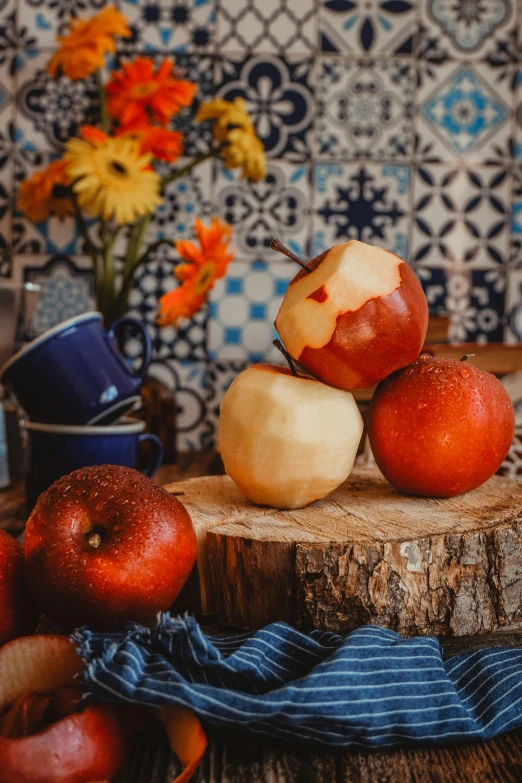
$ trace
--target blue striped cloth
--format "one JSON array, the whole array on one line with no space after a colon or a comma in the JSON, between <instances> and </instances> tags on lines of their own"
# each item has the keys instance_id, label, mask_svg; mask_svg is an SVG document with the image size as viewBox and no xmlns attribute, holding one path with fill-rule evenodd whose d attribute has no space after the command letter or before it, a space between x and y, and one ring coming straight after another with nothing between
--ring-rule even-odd
<instances>
[{"instance_id":1,"label":"blue striped cloth","mask_svg":"<svg viewBox=\"0 0 522 783\"><path fill-rule=\"evenodd\" d=\"M72 635L87 666L83 679L90 694L107 699L154 706L181 704L194 709L201 719L215 725L240 728L281 739L338 747L388 747L406 742L434 744L488 738L522 724L522 649L498 648L465 653L446 662L437 639L429 637L405 638L389 630L368 624L344 637L328 632L305 635L283 623L274 623L257 632L217 638L205 635L194 618L162 616L153 630L134 625L121 634L101 634L82 629Z\"/></svg>"}]
</instances>

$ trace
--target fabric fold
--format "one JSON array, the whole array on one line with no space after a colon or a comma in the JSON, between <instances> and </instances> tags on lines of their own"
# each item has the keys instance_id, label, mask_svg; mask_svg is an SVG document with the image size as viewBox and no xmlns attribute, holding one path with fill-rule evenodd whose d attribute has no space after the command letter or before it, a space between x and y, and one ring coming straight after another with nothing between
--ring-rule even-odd
<instances>
[{"instance_id":1,"label":"fabric fold","mask_svg":"<svg viewBox=\"0 0 522 783\"><path fill-rule=\"evenodd\" d=\"M283 623L274 623L259 631L222 637L207 637L193 616L175 617L164 614L153 630L130 624L124 633L104 634L81 629L72 635L79 653L87 665L82 676L88 696L152 706L180 704L193 709L201 719L215 725L245 729L274 738L333 747L389 747L404 743L436 744L489 738L522 724L522 649L498 648L469 652L447 661L435 637L404 638L390 630L371 625L364 626L343 637L333 633L314 631L308 636Z\"/></svg>"}]
</instances>

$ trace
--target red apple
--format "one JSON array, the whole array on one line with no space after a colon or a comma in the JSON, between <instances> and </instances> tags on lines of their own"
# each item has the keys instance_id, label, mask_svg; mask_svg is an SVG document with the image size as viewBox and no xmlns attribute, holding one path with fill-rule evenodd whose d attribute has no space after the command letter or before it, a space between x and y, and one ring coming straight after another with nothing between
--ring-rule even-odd
<instances>
[{"instance_id":1,"label":"red apple","mask_svg":"<svg viewBox=\"0 0 522 783\"><path fill-rule=\"evenodd\" d=\"M113 778L125 762L127 751L127 739L113 708L107 705L92 705L83 711L66 716L39 733L15 739L0 737L0 783L77 783L91 783L95 781L108 781Z\"/></svg>"},{"instance_id":2,"label":"red apple","mask_svg":"<svg viewBox=\"0 0 522 783\"><path fill-rule=\"evenodd\" d=\"M13 639L33 632L36 628L38 617L35 607L31 603L26 591L24 571L24 551L20 543L4 531L0 531L0 646Z\"/></svg>"},{"instance_id":3,"label":"red apple","mask_svg":"<svg viewBox=\"0 0 522 783\"><path fill-rule=\"evenodd\" d=\"M506 390L495 376L473 366L469 362L430 357L425 354L410 366L395 373L379 384L371 401L368 418L368 434L377 465L393 486L403 493L433 497L452 497L479 487L497 471L509 450L514 432L514 410Z\"/></svg>"},{"instance_id":4,"label":"red apple","mask_svg":"<svg viewBox=\"0 0 522 783\"><path fill-rule=\"evenodd\" d=\"M57 481L41 495L28 521L25 534L26 574L29 590L42 611L66 628L83 624L102 629L113 628L131 620L151 624L158 612L168 610L187 579L195 563L197 546L195 533L189 514L178 500L139 472L126 467L106 465L80 469Z\"/></svg>"},{"instance_id":5,"label":"red apple","mask_svg":"<svg viewBox=\"0 0 522 783\"><path fill-rule=\"evenodd\" d=\"M354 240L335 246L308 264L309 273L302 269L290 283L275 322L276 328L290 355L312 374L326 383L344 389L367 388L382 380L392 372L411 363L418 357L425 339L428 321L427 301L415 274L405 262L388 251Z\"/></svg>"}]
</instances>

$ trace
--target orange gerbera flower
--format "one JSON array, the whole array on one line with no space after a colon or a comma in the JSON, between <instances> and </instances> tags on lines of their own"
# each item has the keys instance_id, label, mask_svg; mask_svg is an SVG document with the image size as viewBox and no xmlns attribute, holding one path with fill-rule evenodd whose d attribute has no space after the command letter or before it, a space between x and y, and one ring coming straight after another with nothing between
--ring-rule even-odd
<instances>
[{"instance_id":1,"label":"orange gerbera flower","mask_svg":"<svg viewBox=\"0 0 522 783\"><path fill-rule=\"evenodd\" d=\"M71 20L71 30L69 34L58 38L60 47L51 60L48 66L48 72L55 78L60 71L72 80L81 80L104 66L105 53L115 51L115 36L127 37L131 35L124 16L113 7L109 6L93 17L88 20Z\"/></svg>"},{"instance_id":2,"label":"orange gerbera flower","mask_svg":"<svg viewBox=\"0 0 522 783\"><path fill-rule=\"evenodd\" d=\"M142 153L150 152L154 158L163 160L172 163L181 155L183 148L183 133L165 128L147 124L139 124L134 126L121 126L115 131L116 135L121 135L134 137L139 139Z\"/></svg>"},{"instance_id":3,"label":"orange gerbera flower","mask_svg":"<svg viewBox=\"0 0 522 783\"><path fill-rule=\"evenodd\" d=\"M228 224L220 222L218 218L214 218L210 227L206 228L198 217L193 225L199 244L185 240L177 240L176 245L177 252L190 263L178 265L174 273L181 282L179 287L161 297L159 303L158 321L161 326L176 325L181 318L191 318L203 305L216 280L224 276L228 266L235 254L228 248L233 228Z\"/></svg>"},{"instance_id":4,"label":"orange gerbera flower","mask_svg":"<svg viewBox=\"0 0 522 783\"><path fill-rule=\"evenodd\" d=\"M145 126L132 129L120 128L116 129L115 136L122 136L136 138L140 141L140 154L150 153L155 158L167 161L172 163L178 158L182 151L183 145L183 135L178 132L156 126ZM85 125L80 130L81 137L92 144L96 145L104 142L109 136L95 126Z\"/></svg>"},{"instance_id":5,"label":"orange gerbera flower","mask_svg":"<svg viewBox=\"0 0 522 783\"><path fill-rule=\"evenodd\" d=\"M108 109L111 115L119 120L121 126L134 126L155 120L162 124L165 124L182 108L192 104L197 86L192 82L180 80L173 77L173 62L168 59L164 60L155 72L153 60L137 56L133 62L123 63L121 72L113 72L110 82L106 86Z\"/></svg>"},{"instance_id":6,"label":"orange gerbera flower","mask_svg":"<svg viewBox=\"0 0 522 783\"><path fill-rule=\"evenodd\" d=\"M67 161L59 160L52 163L44 170L36 172L31 178L23 182L18 190L17 203L18 209L35 222L44 222L52 213L62 219L67 215L74 214L73 204L65 189L71 184L67 171Z\"/></svg>"}]
</instances>

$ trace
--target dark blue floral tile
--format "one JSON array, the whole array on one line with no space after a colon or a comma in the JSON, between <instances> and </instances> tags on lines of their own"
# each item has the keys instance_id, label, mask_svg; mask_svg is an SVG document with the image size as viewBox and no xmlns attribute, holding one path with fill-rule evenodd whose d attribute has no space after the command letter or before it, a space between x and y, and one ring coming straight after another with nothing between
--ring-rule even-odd
<instances>
[{"instance_id":1,"label":"dark blue floral tile","mask_svg":"<svg viewBox=\"0 0 522 783\"><path fill-rule=\"evenodd\" d=\"M219 58L216 63L216 94L227 100L232 100L237 96L244 98L268 157L282 157L299 160L310 156L310 144L309 133L313 116L313 101L311 72L312 60L293 60L267 55L238 60Z\"/></svg>"},{"instance_id":2,"label":"dark blue floral tile","mask_svg":"<svg viewBox=\"0 0 522 783\"><path fill-rule=\"evenodd\" d=\"M96 124L99 118L98 90L93 76L81 81L71 81L65 77L54 79L45 71L50 57L50 52L25 51L26 59L24 66L16 75L18 108L16 120L16 141L19 148L31 150L60 150L65 142L72 136L77 135L80 126L85 123Z\"/></svg>"},{"instance_id":3,"label":"dark blue floral tile","mask_svg":"<svg viewBox=\"0 0 522 783\"><path fill-rule=\"evenodd\" d=\"M298 4L293 0L280 0L274 3L262 3L256 0L220 0L217 11L217 47L222 52L243 52L247 54L269 53L286 54L308 54L315 50L317 17L315 0L300 0Z\"/></svg>"},{"instance_id":4,"label":"dark blue floral tile","mask_svg":"<svg viewBox=\"0 0 522 783\"><path fill-rule=\"evenodd\" d=\"M375 0L369 4L366 0L322 0L320 8L320 47L322 51L334 54L358 53L411 55L415 51L417 22L416 6L417 0Z\"/></svg>"},{"instance_id":5,"label":"dark blue floral tile","mask_svg":"<svg viewBox=\"0 0 522 783\"><path fill-rule=\"evenodd\" d=\"M313 217L313 238L312 255L318 254L337 243L353 239L383 246L403 258L408 259L408 242L410 199L411 167L405 164L350 163L338 164L316 164L314 171L315 201Z\"/></svg>"},{"instance_id":6,"label":"dark blue floral tile","mask_svg":"<svg viewBox=\"0 0 522 783\"><path fill-rule=\"evenodd\" d=\"M417 153L421 160L426 149L430 158L448 162L463 159L468 163L482 163L498 159L499 152L509 149L511 133L512 84L486 62L460 63L449 61L441 64L421 63L419 67L420 84L417 95L418 107L418 130Z\"/></svg>"},{"instance_id":7,"label":"dark blue floral tile","mask_svg":"<svg viewBox=\"0 0 522 783\"><path fill-rule=\"evenodd\" d=\"M14 249L17 254L56 253L78 253L78 234L75 221L72 217L67 217L61 220L53 216L46 220L36 224L20 212L16 206L16 197L18 189L23 181L30 178L36 172L45 168L54 160L58 158L58 154L41 153L37 151L20 149L15 152L14 159L13 228L13 235L12 240Z\"/></svg>"},{"instance_id":8,"label":"dark blue floral tile","mask_svg":"<svg viewBox=\"0 0 522 783\"><path fill-rule=\"evenodd\" d=\"M421 164L416 168L413 189L413 220L411 261L429 267L448 267L464 264L479 268L493 267L506 262L508 253L511 183L511 175L504 168L476 167L472 170L460 169L444 165Z\"/></svg>"},{"instance_id":9,"label":"dark blue floral tile","mask_svg":"<svg viewBox=\"0 0 522 783\"><path fill-rule=\"evenodd\" d=\"M508 275L508 282L506 300L506 322L505 339L509 342L522 342L522 269L510 269Z\"/></svg>"},{"instance_id":10,"label":"dark blue floral tile","mask_svg":"<svg viewBox=\"0 0 522 783\"><path fill-rule=\"evenodd\" d=\"M393 59L365 60L359 61L325 58L319 61L316 124L316 148L318 156L339 159L362 158L384 159L410 157L413 140L412 118L413 114L413 96L416 77L414 67L406 60Z\"/></svg>"},{"instance_id":11,"label":"dark blue floral tile","mask_svg":"<svg viewBox=\"0 0 522 783\"><path fill-rule=\"evenodd\" d=\"M522 173L517 165L513 175L513 187L511 213L511 229L509 261L511 266L515 268L522 268Z\"/></svg>"},{"instance_id":12,"label":"dark blue floral tile","mask_svg":"<svg viewBox=\"0 0 522 783\"><path fill-rule=\"evenodd\" d=\"M179 258L172 247L164 245L152 254L149 262L138 269L134 289L131 294L129 306L130 313L146 322L153 342L153 353L156 360L168 357L190 361L206 359L206 336L208 313L207 305L192 320L181 323L176 327L160 327L157 323L158 301L161 296L174 288L179 284L174 275L174 264Z\"/></svg>"},{"instance_id":13,"label":"dark blue floral tile","mask_svg":"<svg viewBox=\"0 0 522 783\"><path fill-rule=\"evenodd\" d=\"M211 99L215 92L214 75L214 62L212 57L204 55L181 53L175 56L176 67L184 78L197 84L198 88L194 102L190 107L182 109L180 113L173 118L172 128L182 132L185 138L184 147L184 154L188 156L200 154L207 151L212 141L211 122L197 123L193 121L201 102Z\"/></svg>"},{"instance_id":14,"label":"dark blue floral tile","mask_svg":"<svg viewBox=\"0 0 522 783\"><path fill-rule=\"evenodd\" d=\"M454 342L494 342L503 340L504 332L504 310L506 291L506 273L504 268L481 270L463 268L452 270L424 267L419 267L417 272L426 295L431 312L446 312L450 317L450 339Z\"/></svg>"},{"instance_id":15,"label":"dark blue floral tile","mask_svg":"<svg viewBox=\"0 0 522 783\"><path fill-rule=\"evenodd\" d=\"M156 210L152 218L146 236L146 243L154 242L158 239L168 239L172 241L193 237L193 228L194 220L198 217L208 223L214 211L212 201L212 161L207 160L182 177L176 180L167 186L163 195L163 202ZM162 163L156 167L161 176L168 174L172 169L171 165ZM189 161L181 158L178 165L182 166Z\"/></svg>"},{"instance_id":16,"label":"dark blue floral tile","mask_svg":"<svg viewBox=\"0 0 522 783\"><path fill-rule=\"evenodd\" d=\"M156 379L172 392L176 405L176 448L181 452L214 448L214 442L208 446L207 403L206 363L197 361L181 361L175 357L168 357L159 362L155 361L151 363L148 373L149 377Z\"/></svg>"},{"instance_id":17,"label":"dark blue floral tile","mask_svg":"<svg viewBox=\"0 0 522 783\"><path fill-rule=\"evenodd\" d=\"M447 280L447 274L446 270L438 268L433 268L423 267L416 270L420 282L426 296L430 312L433 314L446 312Z\"/></svg>"},{"instance_id":18,"label":"dark blue floral tile","mask_svg":"<svg viewBox=\"0 0 522 783\"><path fill-rule=\"evenodd\" d=\"M215 187L215 202L218 212L234 229L234 240L238 257L263 260L271 257L283 260L281 255L270 249L270 241L277 236L296 253L301 256L306 256L309 230L309 206L311 194L310 167L305 164L295 164L280 160L268 163L266 180L255 183L239 179L237 173L218 166Z\"/></svg>"},{"instance_id":19,"label":"dark blue floral tile","mask_svg":"<svg viewBox=\"0 0 522 783\"><path fill-rule=\"evenodd\" d=\"M69 29L69 22L71 18L87 18L99 12L104 6L114 4L111 0L18 0L19 4L18 13L18 27L24 25L28 35L32 40L31 46L38 48L53 48L58 46L57 37L67 33Z\"/></svg>"},{"instance_id":20,"label":"dark blue floral tile","mask_svg":"<svg viewBox=\"0 0 522 783\"><path fill-rule=\"evenodd\" d=\"M120 11L125 15L132 32L132 38L122 41L122 47L130 50L161 51L167 53L188 51L201 52L208 51L213 43L215 20L215 0L149 0L145 2L136 2L136 0L119 0Z\"/></svg>"},{"instance_id":21,"label":"dark blue floral tile","mask_svg":"<svg viewBox=\"0 0 522 783\"><path fill-rule=\"evenodd\" d=\"M489 54L506 48L512 30L516 23L516 3L511 0L482 0L476 2L467 0L421 0L420 11L423 23L429 35L438 39L439 49L450 57L460 59L484 59Z\"/></svg>"},{"instance_id":22,"label":"dark blue floral tile","mask_svg":"<svg viewBox=\"0 0 522 783\"><path fill-rule=\"evenodd\" d=\"M86 257L58 254L53 256L43 255L15 255L13 262L13 279L38 284L42 289L27 337L33 337L53 327L62 321L84 312L95 309L92 269L90 259Z\"/></svg>"},{"instance_id":23,"label":"dark blue floral tile","mask_svg":"<svg viewBox=\"0 0 522 783\"><path fill-rule=\"evenodd\" d=\"M476 269L471 272L470 305L475 310L474 323L474 328L468 331L466 339L473 342L502 342L504 338L504 316L506 292L506 273L505 269L487 270L480 270Z\"/></svg>"}]
</instances>

